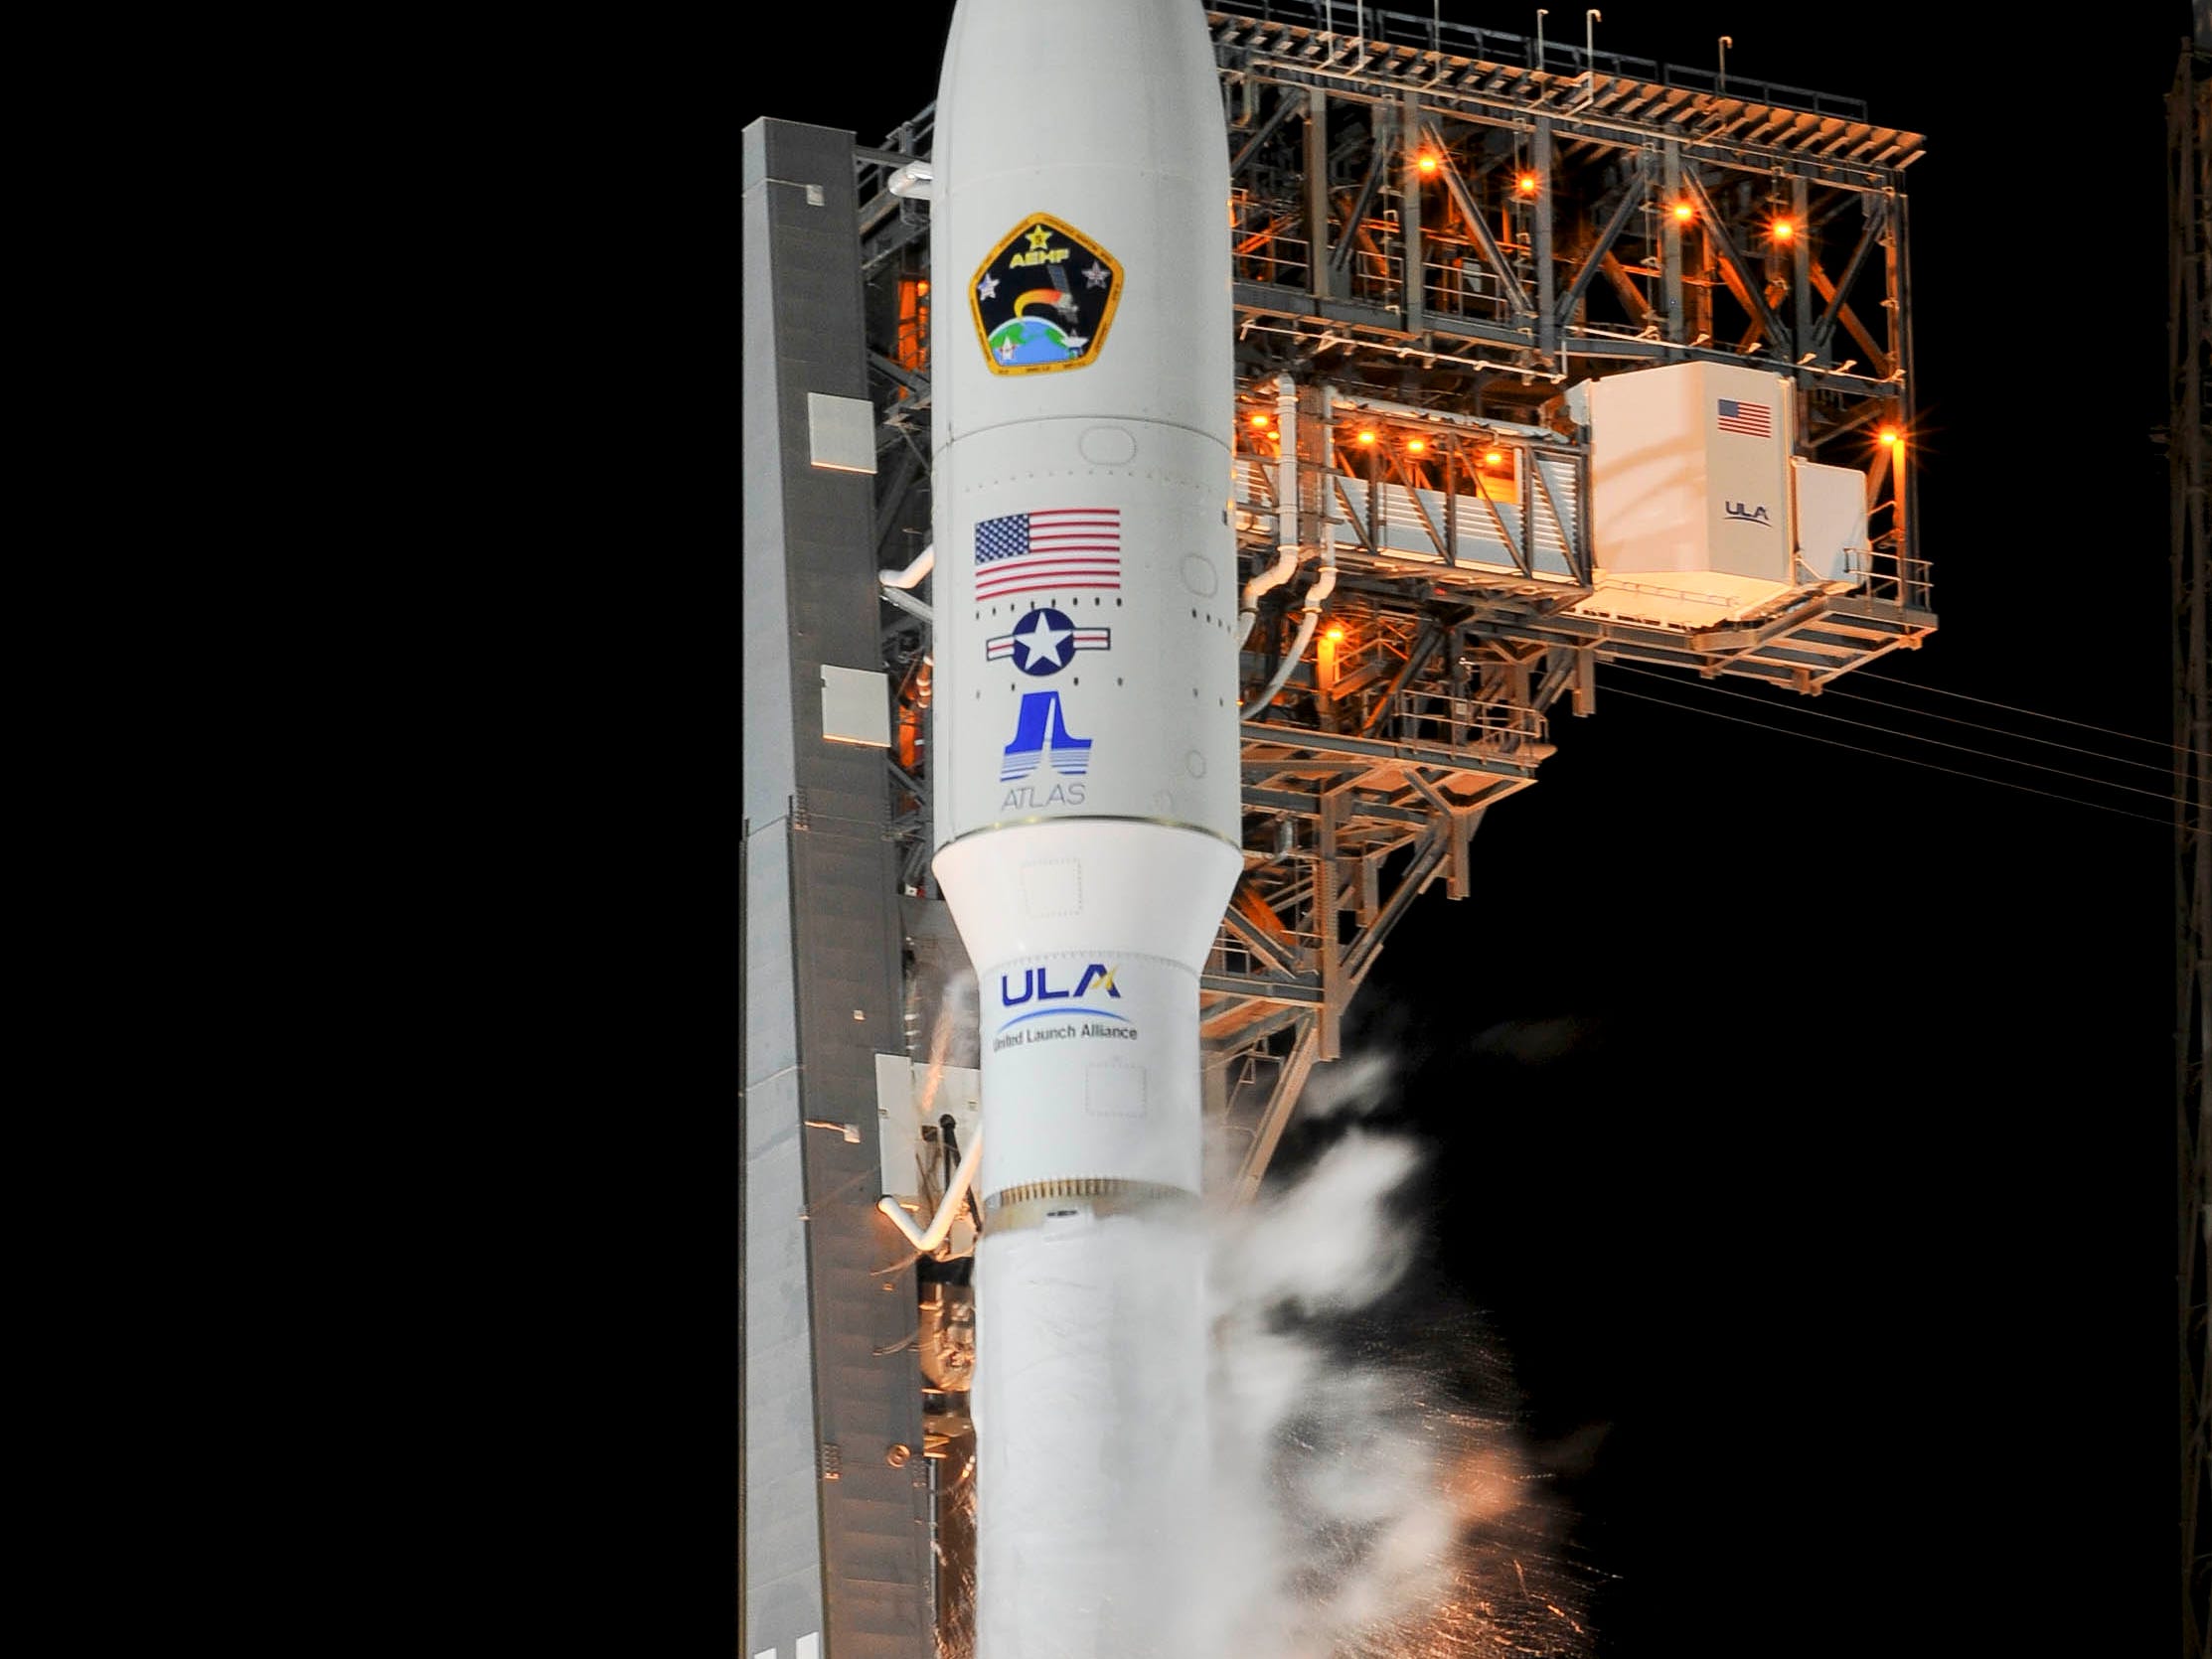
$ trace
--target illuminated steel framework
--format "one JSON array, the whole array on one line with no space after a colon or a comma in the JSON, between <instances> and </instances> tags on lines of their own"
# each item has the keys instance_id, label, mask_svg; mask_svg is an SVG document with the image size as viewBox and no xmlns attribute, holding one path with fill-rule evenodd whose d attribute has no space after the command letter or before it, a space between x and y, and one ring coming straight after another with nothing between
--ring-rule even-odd
<instances>
[{"instance_id":1,"label":"illuminated steel framework","mask_svg":"<svg viewBox=\"0 0 2212 1659\"><path fill-rule=\"evenodd\" d=\"M1430 885L1471 893L1471 840L1490 807L1535 781L1556 703L1591 712L1599 661L1653 663L1763 679L1807 692L1935 629L1927 565L1916 547L1907 443L1914 417L1904 171L1921 153L1920 135L1874 124L1856 101L1368 9L1352 37L1353 8L1252 1L1208 11L1229 130L1239 415L1233 495L1250 626L1241 638L1243 873L1201 979L1207 1104L1223 1153L1208 1186L1242 1200L1256 1192L1313 1065L1339 1056L1342 1018L1395 922ZM1570 394L1592 377L1691 361L1755 367L1788 378L1799 454L1866 472L1869 525L1847 581L1792 581L1757 603L1704 617L1636 613L1633 582L1609 577L1592 555L1589 441ZM928 190L932 108L855 155L869 388L877 414L873 561L883 571L883 661L893 700L886 826L909 906L928 907L930 618ZM959 1626L958 1470L971 1443L957 1390L929 1387L926 1454L946 1467L938 1498L941 1630Z\"/></svg>"},{"instance_id":2,"label":"illuminated steel framework","mask_svg":"<svg viewBox=\"0 0 2212 1659\"><path fill-rule=\"evenodd\" d=\"M1913 416L1903 170L1922 153L1919 134L1871 123L1856 101L1368 9L1351 37L1352 8L1271 3L1209 12L1230 133L1240 413L1236 497L1245 577L1296 548L1292 578L1260 596L1243 657L1246 869L1203 981L1210 1099L1237 1153L1220 1177L1255 1191L1311 1065L1338 1055L1340 1018L1397 916L1432 881L1466 893L1470 838L1490 806L1533 781L1555 700L1590 711L1598 660L1652 663L1767 679L1806 691L1933 630L1927 566L1915 547L1905 442ZM1867 471L1869 538L1849 591L1807 581L1753 610L1688 626L1624 615L1618 580L1599 610L1586 515L1588 460L1563 393L1589 377L1690 360L1757 366L1792 380L1801 453ZM929 110L858 158L883 430L878 551L886 567L906 565L927 539L926 164ZM909 885L926 887L925 606L894 592L888 650L901 707L894 773ZM1289 663L1306 592L1333 562L1328 618ZM1285 480L1278 409L1286 386L1295 396L1294 466ZM1383 520L1403 515L1437 556L1409 555ZM1496 561L1455 557L1470 527L1499 547Z\"/></svg>"}]
</instances>

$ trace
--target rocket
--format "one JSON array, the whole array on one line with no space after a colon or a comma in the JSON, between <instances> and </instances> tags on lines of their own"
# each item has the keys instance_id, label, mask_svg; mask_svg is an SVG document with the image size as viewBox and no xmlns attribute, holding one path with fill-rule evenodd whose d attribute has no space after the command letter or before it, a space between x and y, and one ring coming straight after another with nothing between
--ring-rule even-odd
<instances>
[{"instance_id":1,"label":"rocket","mask_svg":"<svg viewBox=\"0 0 2212 1659\"><path fill-rule=\"evenodd\" d=\"M1201 1155L1197 979L1240 867L1236 566L1230 515L1233 384L1226 131L1200 0L958 0L943 60L932 156L934 660L933 871L977 974L981 1014L983 1234L976 1269L977 1659L1180 1659L1198 1650L1186 1609L1201 1548L1206 1484L1204 1268L1197 1218Z\"/></svg>"}]
</instances>

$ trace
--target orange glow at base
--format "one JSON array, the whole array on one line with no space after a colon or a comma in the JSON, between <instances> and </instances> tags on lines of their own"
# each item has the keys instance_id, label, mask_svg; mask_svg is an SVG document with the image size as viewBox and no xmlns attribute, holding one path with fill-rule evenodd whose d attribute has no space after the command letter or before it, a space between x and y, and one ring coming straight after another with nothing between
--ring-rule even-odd
<instances>
[{"instance_id":1,"label":"orange glow at base","mask_svg":"<svg viewBox=\"0 0 2212 1659\"><path fill-rule=\"evenodd\" d=\"M1332 626L1326 631L1326 638L1333 642L1341 641L1344 638L1345 630L1340 623Z\"/></svg>"},{"instance_id":2,"label":"orange glow at base","mask_svg":"<svg viewBox=\"0 0 2212 1659\"><path fill-rule=\"evenodd\" d=\"M1249 423L1256 428L1265 428L1269 423L1270 417L1263 412L1253 413L1249 418Z\"/></svg>"},{"instance_id":3,"label":"orange glow at base","mask_svg":"<svg viewBox=\"0 0 2212 1659\"><path fill-rule=\"evenodd\" d=\"M1529 196L1535 194L1538 182L1536 174L1531 173L1524 173L1518 176L1517 188L1520 195Z\"/></svg>"},{"instance_id":4,"label":"orange glow at base","mask_svg":"<svg viewBox=\"0 0 2212 1659\"><path fill-rule=\"evenodd\" d=\"M1434 173L1438 167L1438 160L1433 154L1423 153L1418 157L1418 166L1420 171L1424 173Z\"/></svg>"},{"instance_id":5,"label":"orange glow at base","mask_svg":"<svg viewBox=\"0 0 2212 1659\"><path fill-rule=\"evenodd\" d=\"M1358 443L1362 445L1373 445L1376 440L1376 433L1371 430L1363 430L1358 433L1357 438Z\"/></svg>"},{"instance_id":6,"label":"orange glow at base","mask_svg":"<svg viewBox=\"0 0 2212 1659\"><path fill-rule=\"evenodd\" d=\"M1492 450L1485 453L1482 463L1487 466L1496 466L1501 463L1503 459L1502 452Z\"/></svg>"},{"instance_id":7,"label":"orange glow at base","mask_svg":"<svg viewBox=\"0 0 2212 1659\"><path fill-rule=\"evenodd\" d=\"M1417 437L1408 440L1407 447L1409 452L1417 454L1423 452L1426 447L1426 440Z\"/></svg>"},{"instance_id":8,"label":"orange glow at base","mask_svg":"<svg viewBox=\"0 0 2212 1659\"><path fill-rule=\"evenodd\" d=\"M1773 222L1772 230L1773 237L1779 241L1787 241L1793 238L1795 227L1792 221L1784 218Z\"/></svg>"},{"instance_id":9,"label":"orange glow at base","mask_svg":"<svg viewBox=\"0 0 2212 1659\"><path fill-rule=\"evenodd\" d=\"M1692 219L1694 211L1693 207L1687 203L1676 203L1672 210L1673 217L1677 222L1686 223Z\"/></svg>"},{"instance_id":10,"label":"orange glow at base","mask_svg":"<svg viewBox=\"0 0 2212 1659\"><path fill-rule=\"evenodd\" d=\"M1878 440L1883 446L1894 448L1901 444L1901 434L1893 428L1885 428L1879 431Z\"/></svg>"}]
</instances>

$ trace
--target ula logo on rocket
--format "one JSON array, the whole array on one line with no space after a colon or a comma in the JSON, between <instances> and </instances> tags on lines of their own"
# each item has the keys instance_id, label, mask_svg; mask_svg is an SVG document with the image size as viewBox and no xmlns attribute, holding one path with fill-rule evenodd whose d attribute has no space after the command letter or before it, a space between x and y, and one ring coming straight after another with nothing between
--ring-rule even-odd
<instances>
[{"instance_id":1,"label":"ula logo on rocket","mask_svg":"<svg viewBox=\"0 0 2212 1659\"><path fill-rule=\"evenodd\" d=\"M1754 506L1750 504L1733 501L1724 501L1726 518L1765 525L1770 524L1767 508L1762 504Z\"/></svg>"},{"instance_id":2,"label":"ula logo on rocket","mask_svg":"<svg viewBox=\"0 0 2212 1659\"><path fill-rule=\"evenodd\" d=\"M1002 239L977 269L970 285L971 316L988 366L995 375L1017 375L1080 368L1094 361L1106 338L1121 293L1122 267L1105 248L1052 215L1035 214L1023 221Z\"/></svg>"},{"instance_id":3,"label":"ula logo on rocket","mask_svg":"<svg viewBox=\"0 0 2212 1659\"><path fill-rule=\"evenodd\" d=\"M1118 1000L1122 996L1114 982L1113 970L1105 965L1092 962L1086 966L1071 989L1052 989L1049 984L1050 967L1024 969L1022 976L1023 984L1018 994L1014 989L1011 975L1001 974L1002 1006L1012 1007L1031 1001L1061 1000L1083 996L1095 984L1101 986L1106 995Z\"/></svg>"},{"instance_id":4,"label":"ula logo on rocket","mask_svg":"<svg viewBox=\"0 0 2212 1659\"><path fill-rule=\"evenodd\" d=\"M1070 988L1055 988L1050 981L1054 970L1048 965L1000 976L1001 1010L1024 1009L1005 1018L994 1033L993 1051L1078 1038L1136 1041L1141 1031L1132 1017L1099 1004L1099 996L1120 1001L1122 994L1114 983L1114 969L1094 961L1085 966Z\"/></svg>"}]
</instances>

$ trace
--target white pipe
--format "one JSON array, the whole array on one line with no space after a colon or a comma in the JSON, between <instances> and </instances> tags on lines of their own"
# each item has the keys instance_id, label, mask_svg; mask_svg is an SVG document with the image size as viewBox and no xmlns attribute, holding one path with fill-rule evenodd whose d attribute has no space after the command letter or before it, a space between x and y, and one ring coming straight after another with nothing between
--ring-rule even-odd
<instances>
[{"instance_id":1,"label":"white pipe","mask_svg":"<svg viewBox=\"0 0 2212 1659\"><path fill-rule=\"evenodd\" d=\"M916 559L902 570L881 569L878 573L880 582L887 587L909 590L916 586L933 569L934 555L934 543L923 548Z\"/></svg>"},{"instance_id":2,"label":"white pipe","mask_svg":"<svg viewBox=\"0 0 2212 1659\"><path fill-rule=\"evenodd\" d=\"M1335 553L1336 520L1326 500L1323 513L1320 575L1308 590L1303 605L1299 629L1270 682L1251 699L1239 706L1239 715L1247 718L1265 711L1297 666L1317 629L1323 603L1333 591L1337 576ZM1322 389L1323 413L1320 452L1330 459L1333 474L1335 389L1325 384Z\"/></svg>"},{"instance_id":3,"label":"white pipe","mask_svg":"<svg viewBox=\"0 0 2212 1659\"><path fill-rule=\"evenodd\" d=\"M1256 621L1258 596L1291 579L1299 561L1297 498L1297 386L1287 374L1277 380L1279 456L1275 482L1278 556L1276 564L1247 582L1240 600L1237 633L1240 648Z\"/></svg>"},{"instance_id":4,"label":"white pipe","mask_svg":"<svg viewBox=\"0 0 2212 1659\"><path fill-rule=\"evenodd\" d=\"M877 1208L894 1222L918 1254L927 1255L939 1247L947 1236L980 1165L981 1131L979 1127L972 1131L970 1140L957 1167L953 1180L928 1228L918 1229L895 1198L886 1195L879 1198Z\"/></svg>"},{"instance_id":5,"label":"white pipe","mask_svg":"<svg viewBox=\"0 0 2212 1659\"><path fill-rule=\"evenodd\" d=\"M1239 706L1239 716L1253 716L1264 710L1279 692L1300 661L1316 630L1324 602L1333 590L1337 574L1335 559L1335 527L1332 523L1325 526L1321 574L1309 590L1304 603L1299 630L1269 684L1252 699Z\"/></svg>"},{"instance_id":6,"label":"white pipe","mask_svg":"<svg viewBox=\"0 0 2212 1659\"><path fill-rule=\"evenodd\" d=\"M910 596L896 587L884 586L879 589L881 597L898 608L918 618L933 629L935 625L933 611L927 604Z\"/></svg>"},{"instance_id":7,"label":"white pipe","mask_svg":"<svg viewBox=\"0 0 2212 1659\"><path fill-rule=\"evenodd\" d=\"M1257 615L1257 601L1260 595L1287 581L1295 573L1299 552L1298 544L1293 540L1279 543L1277 563L1255 576L1244 588L1238 614L1238 637L1240 645L1249 635Z\"/></svg>"}]
</instances>

